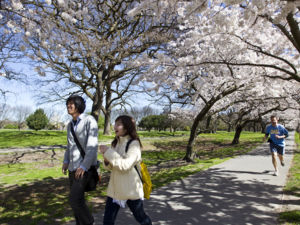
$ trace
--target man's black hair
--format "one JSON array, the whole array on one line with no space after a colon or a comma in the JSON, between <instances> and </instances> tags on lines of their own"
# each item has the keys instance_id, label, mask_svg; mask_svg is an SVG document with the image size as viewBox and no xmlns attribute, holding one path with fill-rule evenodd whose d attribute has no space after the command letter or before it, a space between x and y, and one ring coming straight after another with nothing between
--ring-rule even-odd
<instances>
[{"instance_id":1,"label":"man's black hair","mask_svg":"<svg viewBox=\"0 0 300 225\"><path fill-rule=\"evenodd\" d=\"M72 95L67 99L66 104L67 106L69 102L70 102L74 103L75 107L78 111L80 114L84 112L86 106L85 101L81 96L77 95Z\"/></svg>"}]
</instances>

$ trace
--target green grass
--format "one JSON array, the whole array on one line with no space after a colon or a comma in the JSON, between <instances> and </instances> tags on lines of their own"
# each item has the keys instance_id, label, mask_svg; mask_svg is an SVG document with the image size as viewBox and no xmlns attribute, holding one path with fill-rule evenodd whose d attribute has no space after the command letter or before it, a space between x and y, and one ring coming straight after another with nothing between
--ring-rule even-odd
<instances>
[{"instance_id":1,"label":"green grass","mask_svg":"<svg viewBox=\"0 0 300 225\"><path fill-rule=\"evenodd\" d=\"M6 130L0 130L0 148L24 147L37 146L41 146L62 145L66 145L67 143L67 132L65 131L51 131L43 130L39 131L27 130L8 130L4 129ZM112 135L108 136L104 136L103 134L99 133L99 140L104 141L112 140L113 136Z\"/></svg>"},{"instance_id":2,"label":"green grass","mask_svg":"<svg viewBox=\"0 0 300 225\"><path fill-rule=\"evenodd\" d=\"M138 135L142 138L143 137L169 137L180 136L184 136L189 135L189 131L178 131L174 132L166 131L157 131L151 130L150 132L148 131L138 131Z\"/></svg>"},{"instance_id":3,"label":"green grass","mask_svg":"<svg viewBox=\"0 0 300 225\"><path fill-rule=\"evenodd\" d=\"M33 182L38 181L49 178L53 179L54 178L58 178L62 176L60 166L55 166L48 168L42 168L44 164L49 163L45 160L40 162L34 163L21 163L5 165L0 165L0 173L1 175L0 180L0 184L7 184L5 185L15 184L20 185Z\"/></svg>"},{"instance_id":4,"label":"green grass","mask_svg":"<svg viewBox=\"0 0 300 225\"><path fill-rule=\"evenodd\" d=\"M66 131L26 131L20 130L22 131L14 130L1 130L0 135L0 148L19 147L37 146L44 145L66 145Z\"/></svg>"},{"instance_id":5,"label":"green grass","mask_svg":"<svg viewBox=\"0 0 300 225\"><path fill-rule=\"evenodd\" d=\"M67 144L66 131L49 131L43 130L39 131L27 130L12 130L2 129L0 132L0 148L23 147L38 146L65 145ZM164 131L159 132L157 131L139 131L138 133L141 138L154 138L161 139L162 137L167 139L170 138L172 139L176 137L180 139L185 138L187 139L189 132L185 131L178 131L174 132ZM202 134L198 136L202 141L207 139L210 142L220 143L232 141L234 134L233 132L218 132L215 134ZM114 138L114 134L110 135L104 135L99 131L99 142L104 141L110 141ZM252 132L242 132L242 137L246 137L253 138Z\"/></svg>"},{"instance_id":6,"label":"green grass","mask_svg":"<svg viewBox=\"0 0 300 225\"><path fill-rule=\"evenodd\" d=\"M61 166L62 158L58 158L54 160L47 157L45 151L45 157L38 161L27 163L18 163L0 166L0 224L7 224L11 225L22 224L46 224L57 225L73 219L71 209L68 203L68 184L67 177L61 173ZM169 136L165 138L159 138L156 136L150 139L143 137L142 141L148 149L142 152L143 158L151 173L152 182L155 188L163 186L171 182L208 168L214 165L222 162L239 154L243 154L253 148L262 141L262 133L243 132L240 139L241 144L233 146L229 145L233 138L234 133L219 132L216 134L201 134L197 139L195 147L197 157L194 163L187 163L181 160L185 154L185 147L189 136ZM95 210L99 210L104 205L98 202L106 196L106 188L108 177L108 172L103 170L103 184L94 191L87 194L87 198L91 207ZM44 134L44 130L37 132ZM63 151L61 148L55 151Z\"/></svg>"},{"instance_id":7,"label":"green grass","mask_svg":"<svg viewBox=\"0 0 300 225\"><path fill-rule=\"evenodd\" d=\"M232 140L234 133L218 132L215 134L209 134L201 135L197 139L194 151L197 151L195 162L190 164L171 168L165 168L161 169L157 172L151 174L151 178L153 183L154 188L163 186L171 182L203 170L227 160L237 155L243 154L251 150L262 142L263 134L259 133L248 132L242 133L240 140L240 144L232 146L233 145L228 145ZM143 160L148 166L155 165L168 161L182 159L185 155L185 148L187 141L172 141L164 141L153 143L157 148L163 150L159 151L143 152ZM209 152L204 148L208 146L209 148ZM210 140L207 140L208 136Z\"/></svg>"},{"instance_id":8,"label":"green grass","mask_svg":"<svg viewBox=\"0 0 300 225\"><path fill-rule=\"evenodd\" d=\"M221 159L219 158L213 158L215 159L207 160L201 160L203 161L197 160L197 162L196 163L183 166L161 169L160 171L151 174L151 179L153 184L153 188L157 188L165 185L173 181L186 177L195 173L198 172L202 171L214 165L218 164L227 160L226 158Z\"/></svg>"},{"instance_id":9,"label":"green grass","mask_svg":"<svg viewBox=\"0 0 300 225\"><path fill-rule=\"evenodd\" d=\"M300 144L299 133L295 133L295 141L297 144L297 149L294 153L294 155L292 165L289 174L288 180L284 189L284 192L289 195L293 195L299 197L300 197ZM298 210L294 210L292 211L288 211L280 213L279 218L280 224L289 225L299 225L300 223L300 211Z\"/></svg>"},{"instance_id":10,"label":"green grass","mask_svg":"<svg viewBox=\"0 0 300 225\"><path fill-rule=\"evenodd\" d=\"M279 223L286 225L299 225L300 223L300 211L295 210L293 211L284 212L280 213L280 220L281 222Z\"/></svg>"},{"instance_id":11,"label":"green grass","mask_svg":"<svg viewBox=\"0 0 300 225\"><path fill-rule=\"evenodd\" d=\"M23 147L40 146L45 145L43 146L60 145L66 145L67 141L66 137L67 133L66 131L51 131L43 130L39 131L27 130L14 130L2 129L0 132L0 148ZM189 132L185 131L170 132L166 131L160 131L162 132L154 131L138 131L140 138L147 137L179 137L188 135ZM103 141L111 141L115 134L109 135L104 135L99 130L99 135L98 137L100 142Z\"/></svg>"}]
</instances>

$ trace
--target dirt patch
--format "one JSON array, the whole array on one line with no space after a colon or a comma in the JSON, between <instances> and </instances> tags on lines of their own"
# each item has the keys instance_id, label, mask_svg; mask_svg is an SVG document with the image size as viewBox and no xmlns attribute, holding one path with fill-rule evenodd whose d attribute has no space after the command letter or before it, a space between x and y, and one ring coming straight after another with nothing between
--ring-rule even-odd
<instances>
[{"instance_id":1,"label":"dirt patch","mask_svg":"<svg viewBox=\"0 0 300 225\"><path fill-rule=\"evenodd\" d=\"M0 221L0 225L39 224L43 224L60 225L65 223L60 218L67 217L65 216L73 217L73 214L68 202L69 186L68 177L63 177L55 179L50 177L42 180L23 185L0 185L0 189L5 190L0 192L0 214L2 214ZM40 150L33 152L21 152L6 154L0 154L0 164L36 163L38 164L39 169L61 165L64 153L64 149L52 149L50 150ZM87 193L88 204L93 210L93 212L98 212L104 209L106 197L104 192L106 189L109 179L110 172L101 172L101 185L99 185L95 191ZM160 161L156 165L148 166L150 173L158 171L164 168L176 167L188 164L179 158L178 160Z\"/></svg>"},{"instance_id":2,"label":"dirt patch","mask_svg":"<svg viewBox=\"0 0 300 225\"><path fill-rule=\"evenodd\" d=\"M60 160L60 164L64 154L65 149L51 149L49 150L43 150L31 151L17 152L4 154L0 154L0 165L6 164L23 163L31 163L40 161L44 159L49 161L51 162L55 162Z\"/></svg>"},{"instance_id":3,"label":"dirt patch","mask_svg":"<svg viewBox=\"0 0 300 225\"><path fill-rule=\"evenodd\" d=\"M68 202L69 186L67 177L63 177L56 179L49 177L41 181L33 182L29 184L20 186L16 185L6 186L0 184L1 193L0 194L0 214L2 214L0 221L1 225L10 224L8 225L31 224L45 224L58 225L64 223L58 218L63 218L67 216L73 217L71 209ZM188 165L186 161L182 160L186 146L183 142L168 142L168 144L161 144L155 143L152 145L147 145L145 151L151 151L148 153L157 153L156 165L147 166L151 174L166 168L173 168ZM38 163L38 166L44 168L56 166L61 166L62 161L65 149L51 149L49 150L40 150L32 152L21 152L6 154L0 154L0 164L27 163ZM101 184L95 191L87 193L89 207L93 208L93 212L98 212L105 207L105 191L109 178L110 172L102 172ZM212 144L201 145L197 143L195 147L196 152L200 151L209 153L214 152L223 146ZM167 160L162 153L165 151L174 151L180 150L183 154L176 155L176 159Z\"/></svg>"}]
</instances>

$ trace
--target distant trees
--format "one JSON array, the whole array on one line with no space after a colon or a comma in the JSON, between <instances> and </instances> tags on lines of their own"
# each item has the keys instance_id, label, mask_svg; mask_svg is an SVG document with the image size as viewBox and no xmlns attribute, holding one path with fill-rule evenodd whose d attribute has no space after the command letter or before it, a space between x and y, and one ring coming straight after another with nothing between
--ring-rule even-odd
<instances>
[{"instance_id":1,"label":"distant trees","mask_svg":"<svg viewBox=\"0 0 300 225\"><path fill-rule=\"evenodd\" d=\"M153 108L150 106L145 106L143 107L130 107L130 108L125 110L125 113L131 115L135 120L137 122L141 121L142 118L152 115L158 115L159 113L159 111L158 110Z\"/></svg>"},{"instance_id":2,"label":"distant trees","mask_svg":"<svg viewBox=\"0 0 300 225\"><path fill-rule=\"evenodd\" d=\"M142 118L139 124L139 127L144 128L149 131L151 131L151 129L155 129L160 131L162 130L166 130L169 126L169 121L167 115L149 115L151 116L147 116L143 118Z\"/></svg>"},{"instance_id":3,"label":"distant trees","mask_svg":"<svg viewBox=\"0 0 300 225\"><path fill-rule=\"evenodd\" d=\"M3 103L1 104L0 105L0 128L1 128L5 125L5 121L9 119L11 113L11 109L9 105Z\"/></svg>"},{"instance_id":4,"label":"distant trees","mask_svg":"<svg viewBox=\"0 0 300 225\"><path fill-rule=\"evenodd\" d=\"M44 112L44 110L42 109L38 109L26 119L27 124L30 129L39 130L40 130L46 127L49 121L49 120Z\"/></svg>"},{"instance_id":5,"label":"distant trees","mask_svg":"<svg viewBox=\"0 0 300 225\"><path fill-rule=\"evenodd\" d=\"M31 108L29 106L19 105L20 106L16 106L12 109L14 110L14 114L17 126L19 130L25 125L26 119L30 114L31 112Z\"/></svg>"},{"instance_id":6,"label":"distant trees","mask_svg":"<svg viewBox=\"0 0 300 225\"><path fill-rule=\"evenodd\" d=\"M178 116L177 117L173 114L163 114L159 115L150 115L142 118L139 124L139 127L151 131L151 129L154 129L159 131L169 129L174 132L174 131L179 130L185 130L190 127L191 123L188 123L192 121L190 121L185 118Z\"/></svg>"}]
</instances>

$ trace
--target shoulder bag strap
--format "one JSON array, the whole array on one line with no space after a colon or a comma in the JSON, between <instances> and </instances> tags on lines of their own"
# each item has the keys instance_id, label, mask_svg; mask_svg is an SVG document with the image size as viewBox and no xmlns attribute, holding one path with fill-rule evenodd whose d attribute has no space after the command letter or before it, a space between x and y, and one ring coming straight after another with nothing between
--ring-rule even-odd
<instances>
[{"instance_id":1,"label":"shoulder bag strap","mask_svg":"<svg viewBox=\"0 0 300 225\"><path fill-rule=\"evenodd\" d=\"M71 123L71 132L74 138L74 140L77 146L80 151L82 158L84 158L85 154L85 153L81 145L78 140L74 130L74 126L72 122Z\"/></svg>"},{"instance_id":2,"label":"shoulder bag strap","mask_svg":"<svg viewBox=\"0 0 300 225\"><path fill-rule=\"evenodd\" d=\"M127 142L126 146L125 153L127 153L130 143L134 140L132 139L131 139ZM136 164L134 167L137 172L139 176L141 181L143 182L142 178L138 170Z\"/></svg>"}]
</instances>

